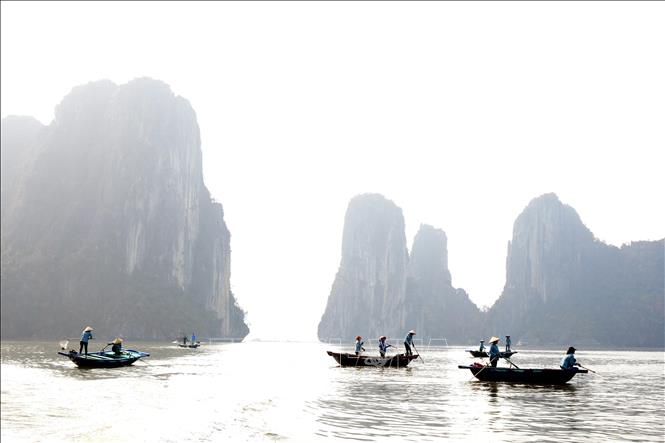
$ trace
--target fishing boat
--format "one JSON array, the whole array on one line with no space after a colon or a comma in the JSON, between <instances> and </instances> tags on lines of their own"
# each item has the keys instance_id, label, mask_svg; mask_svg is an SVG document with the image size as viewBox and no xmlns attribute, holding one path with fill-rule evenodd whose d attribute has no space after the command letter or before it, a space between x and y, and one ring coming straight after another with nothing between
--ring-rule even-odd
<instances>
[{"instance_id":1,"label":"fishing boat","mask_svg":"<svg viewBox=\"0 0 665 443\"><path fill-rule=\"evenodd\" d=\"M79 367L84 368L113 368L131 365L141 358L150 356L150 354L138 351L126 349L119 354L109 351L94 352L86 354L80 354L74 350L70 350L68 353L58 352L59 354L67 357Z\"/></svg>"},{"instance_id":2,"label":"fishing boat","mask_svg":"<svg viewBox=\"0 0 665 443\"><path fill-rule=\"evenodd\" d=\"M399 354L388 357L366 356L347 353L340 353L329 351L327 351L327 354L333 357L341 366L346 367L350 366L355 367L406 367L410 361L418 358L418 354L412 355Z\"/></svg>"},{"instance_id":3,"label":"fishing boat","mask_svg":"<svg viewBox=\"0 0 665 443\"><path fill-rule=\"evenodd\" d=\"M489 357L489 355L486 351L472 350L466 350L474 357L481 358L485 358ZM517 353L517 351L510 351L506 352L500 352L500 358L506 358L512 356L512 355Z\"/></svg>"},{"instance_id":4,"label":"fishing boat","mask_svg":"<svg viewBox=\"0 0 665 443\"><path fill-rule=\"evenodd\" d=\"M459 365L458 369L469 369L476 378L482 381L497 382L495 381L534 384L563 384L569 381L578 373L587 373L587 369L577 369L573 370L559 369L527 369L485 366L477 363L470 365Z\"/></svg>"},{"instance_id":5,"label":"fishing boat","mask_svg":"<svg viewBox=\"0 0 665 443\"><path fill-rule=\"evenodd\" d=\"M200 342L195 342L197 343L192 343L186 344L178 343L177 345L182 348L197 348L200 346Z\"/></svg>"}]
</instances>

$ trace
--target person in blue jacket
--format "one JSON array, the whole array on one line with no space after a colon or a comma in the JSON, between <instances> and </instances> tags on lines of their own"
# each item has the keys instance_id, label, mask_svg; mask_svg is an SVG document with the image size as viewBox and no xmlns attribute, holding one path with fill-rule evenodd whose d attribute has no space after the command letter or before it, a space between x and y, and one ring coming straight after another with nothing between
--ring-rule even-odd
<instances>
[{"instance_id":1,"label":"person in blue jacket","mask_svg":"<svg viewBox=\"0 0 665 443\"><path fill-rule=\"evenodd\" d=\"M95 338L92 335L93 328L90 326L86 326L83 331L81 336L79 354L81 354L85 349L85 354L87 357L88 351L88 341Z\"/></svg>"},{"instance_id":2,"label":"person in blue jacket","mask_svg":"<svg viewBox=\"0 0 665 443\"><path fill-rule=\"evenodd\" d=\"M355 349L355 353L357 356L361 354L360 353L361 351L365 351L364 346L363 348L364 343L361 336L357 336L356 338Z\"/></svg>"},{"instance_id":3,"label":"person in blue jacket","mask_svg":"<svg viewBox=\"0 0 665 443\"><path fill-rule=\"evenodd\" d=\"M406 353L407 356L413 355L411 348L413 345L413 336L417 334L414 330L410 330L407 334L405 338L404 345L405 345Z\"/></svg>"},{"instance_id":4,"label":"person in blue jacket","mask_svg":"<svg viewBox=\"0 0 665 443\"><path fill-rule=\"evenodd\" d=\"M385 340L388 338L385 336L381 336L379 339L379 346L380 356L384 358L388 347L394 347L391 345L386 343Z\"/></svg>"},{"instance_id":5,"label":"person in blue jacket","mask_svg":"<svg viewBox=\"0 0 665 443\"><path fill-rule=\"evenodd\" d=\"M489 351L489 353L490 363L492 367L496 367L499 359L500 357L500 353L498 345L498 343L500 339L498 337L494 336L490 338L489 342L491 345Z\"/></svg>"},{"instance_id":6,"label":"person in blue jacket","mask_svg":"<svg viewBox=\"0 0 665 443\"><path fill-rule=\"evenodd\" d=\"M561 369L570 370L577 370L576 366L581 366L576 360L574 354L576 350L575 348L571 346L568 349L565 357L561 361L560 365Z\"/></svg>"}]
</instances>

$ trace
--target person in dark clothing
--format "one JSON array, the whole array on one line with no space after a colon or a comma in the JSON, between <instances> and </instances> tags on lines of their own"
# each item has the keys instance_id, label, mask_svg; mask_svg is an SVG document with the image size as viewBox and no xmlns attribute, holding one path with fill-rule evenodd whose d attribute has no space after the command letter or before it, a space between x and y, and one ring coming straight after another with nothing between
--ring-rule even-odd
<instances>
[{"instance_id":1,"label":"person in dark clothing","mask_svg":"<svg viewBox=\"0 0 665 443\"><path fill-rule=\"evenodd\" d=\"M121 355L122 353L122 341L124 341L120 338L116 338L113 342L107 344L112 346L111 351L116 355Z\"/></svg>"}]
</instances>

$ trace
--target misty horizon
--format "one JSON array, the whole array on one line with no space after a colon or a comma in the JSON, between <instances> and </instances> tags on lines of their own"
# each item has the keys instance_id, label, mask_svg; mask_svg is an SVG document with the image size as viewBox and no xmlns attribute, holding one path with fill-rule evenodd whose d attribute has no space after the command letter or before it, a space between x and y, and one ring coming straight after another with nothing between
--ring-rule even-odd
<instances>
[{"instance_id":1,"label":"misty horizon","mask_svg":"<svg viewBox=\"0 0 665 443\"><path fill-rule=\"evenodd\" d=\"M490 10L444 4L379 9L364 5L285 5L267 10L241 5L201 4L191 10L174 4L162 9L103 4L79 9L71 5L39 8L17 4L2 4L2 115L29 115L49 125L56 105L76 86L105 78L119 85L144 76L163 81L193 106L200 130L204 182L213 199L221 203L231 236L231 289L247 315L251 338L314 336L340 262L344 212L350 199L362 193L380 193L400 207L404 213L408 252L421 223L444 230L448 238L448 260L453 286L464 289L479 308L491 306L503 292L506 254L515 219L532 199L551 192L579 212L580 218L600 241L619 247L632 241L661 240L665 223L660 153L665 141L657 123L663 120L664 62L657 57L660 28L658 13L645 18L638 9L617 7L601 9L579 5L512 5ZM640 25L615 33L615 19L640 15ZM149 22L160 49L141 39ZM109 23L125 23L121 36L108 29ZM594 36L588 36L586 25L591 16L596 24ZM293 303L302 308L296 316L285 305ZM365 33L366 22L375 22L372 35ZM170 32L176 23L184 32Z\"/></svg>"}]
</instances>

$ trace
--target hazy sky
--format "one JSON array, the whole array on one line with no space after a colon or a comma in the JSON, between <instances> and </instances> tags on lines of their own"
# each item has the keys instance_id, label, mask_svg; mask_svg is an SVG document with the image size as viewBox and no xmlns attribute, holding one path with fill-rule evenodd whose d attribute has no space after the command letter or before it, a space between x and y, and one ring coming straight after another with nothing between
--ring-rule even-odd
<instances>
[{"instance_id":1,"label":"hazy sky","mask_svg":"<svg viewBox=\"0 0 665 443\"><path fill-rule=\"evenodd\" d=\"M188 99L196 111L201 131L205 182L215 199L223 203L232 238L232 288L248 316L253 338L314 338L340 260L343 219L349 199L366 191L381 193L404 210L409 247L421 222L443 229L448 235L449 263L454 286L464 288L478 305L491 305L504 287L506 250L514 220L531 199L549 191L574 208L598 239L617 245L634 240L653 240L665 237L665 173L665 9L662 3L349 3L78 3L1 3L1 79L2 115L31 115L48 125L56 104L76 85L107 78L119 84L144 75L165 81L175 93Z\"/></svg>"}]
</instances>

